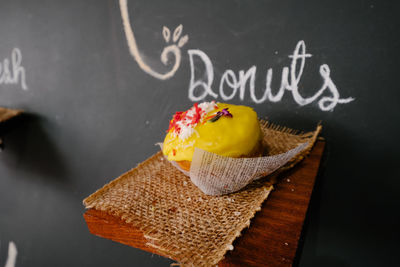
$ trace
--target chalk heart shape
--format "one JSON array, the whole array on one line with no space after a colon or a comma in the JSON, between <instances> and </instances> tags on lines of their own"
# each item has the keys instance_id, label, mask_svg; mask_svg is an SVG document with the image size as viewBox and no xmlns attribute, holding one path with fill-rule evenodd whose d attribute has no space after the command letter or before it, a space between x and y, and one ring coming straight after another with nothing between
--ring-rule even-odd
<instances>
[{"instance_id":1,"label":"chalk heart shape","mask_svg":"<svg viewBox=\"0 0 400 267\"><path fill-rule=\"evenodd\" d=\"M164 48L161 54L160 58L163 64L167 66L168 60L168 54L172 53L175 57L175 64L176 65L172 68L175 69L175 66L179 68L179 65L181 57L181 48L187 43L189 39L188 35L181 36L183 28L182 24L180 24L174 31L172 35L172 44L169 45ZM164 25L162 32L164 39L167 44L171 41L171 32L169 28L165 26Z\"/></svg>"}]
</instances>

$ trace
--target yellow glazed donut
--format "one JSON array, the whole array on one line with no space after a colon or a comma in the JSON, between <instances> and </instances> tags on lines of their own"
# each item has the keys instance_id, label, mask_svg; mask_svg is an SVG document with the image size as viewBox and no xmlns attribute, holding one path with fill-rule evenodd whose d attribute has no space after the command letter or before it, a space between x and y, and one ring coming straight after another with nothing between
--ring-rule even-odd
<instances>
[{"instance_id":1,"label":"yellow glazed donut","mask_svg":"<svg viewBox=\"0 0 400 267\"><path fill-rule=\"evenodd\" d=\"M193 107L184 112L176 112L169 124L169 128L163 144L163 154L171 161L176 161L184 170L189 170L195 147L223 156L230 157L253 157L262 155L262 133L256 113L252 108L246 106L221 103L211 102L196 103Z\"/></svg>"}]
</instances>

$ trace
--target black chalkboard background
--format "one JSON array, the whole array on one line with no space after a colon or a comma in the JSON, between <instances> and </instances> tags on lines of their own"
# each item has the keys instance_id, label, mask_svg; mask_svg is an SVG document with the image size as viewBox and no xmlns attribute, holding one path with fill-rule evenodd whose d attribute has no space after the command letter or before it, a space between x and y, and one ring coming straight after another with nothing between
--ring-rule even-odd
<instances>
[{"instance_id":1,"label":"black chalkboard background","mask_svg":"<svg viewBox=\"0 0 400 267\"><path fill-rule=\"evenodd\" d=\"M298 41L303 40L312 57L307 59L299 89L303 96L313 96L324 83L318 70L321 64L328 64L341 98L353 97L355 101L338 105L331 111L321 111L317 101L305 106L298 105L287 90L281 101L256 104L251 99L248 85L242 101L237 93L230 102L254 107L258 114L276 123L304 130L312 130L320 120L324 125L323 135L327 141L326 152L312 200L299 266L390 266L398 263L399 217L399 155L400 89L398 85L399 37L398 1L169 1L129 1L129 15L142 58L154 70L165 72L172 66L160 63L160 54L165 45L162 33L164 24L173 31L178 25L183 24L182 36L188 33L189 41L181 50L183 59L173 78L160 80L144 72L130 54L123 27L118 1L20 1L2 0L0 4L0 62L10 58L14 47L20 50L25 71L27 90L23 90L21 82L10 84L0 81L0 106L24 109L27 113L4 137L5 148L0 154L0 266L4 266L9 241L14 241L18 250L16 266L168 266L172 261L91 235L84 221L82 199L157 151L155 143L162 140L172 113L191 107L188 91L191 74L188 49L199 49L209 56L214 68L213 90L217 92L220 79L226 69L247 70L253 65L257 66L256 91L260 97L265 87L265 77L268 67L274 70L273 89L278 90L283 66L290 66L292 54ZM204 71L199 67L195 77L204 78Z\"/></svg>"}]
</instances>

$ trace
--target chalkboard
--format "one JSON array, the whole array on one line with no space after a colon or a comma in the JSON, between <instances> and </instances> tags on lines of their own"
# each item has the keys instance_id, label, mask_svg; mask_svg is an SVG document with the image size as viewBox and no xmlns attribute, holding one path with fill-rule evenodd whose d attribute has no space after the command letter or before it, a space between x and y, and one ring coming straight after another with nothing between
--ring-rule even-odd
<instances>
[{"instance_id":1,"label":"chalkboard","mask_svg":"<svg viewBox=\"0 0 400 267\"><path fill-rule=\"evenodd\" d=\"M310 208L299 266L389 266L397 263L399 233L398 154L400 147L398 140L400 112L397 66L399 59L399 1L296 1L292 0L274 1L143 1L19 1L3 0L0 5L0 106L24 110L25 114L3 135L4 149L0 154L0 267L15 259L15 266L169 266L170 260L93 236L89 233L83 218L82 199L106 183L135 166L158 150L154 144L162 140L170 118L175 111L187 109L195 102L212 100L247 105L254 108L262 118L297 129L310 130L321 120L327 147Z\"/></svg>"}]
</instances>

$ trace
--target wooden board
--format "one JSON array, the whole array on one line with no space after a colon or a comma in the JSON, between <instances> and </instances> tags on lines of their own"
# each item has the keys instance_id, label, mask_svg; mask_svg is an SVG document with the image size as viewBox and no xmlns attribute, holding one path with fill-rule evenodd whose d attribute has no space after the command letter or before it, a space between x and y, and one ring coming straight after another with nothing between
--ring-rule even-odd
<instances>
[{"instance_id":1,"label":"wooden board","mask_svg":"<svg viewBox=\"0 0 400 267\"><path fill-rule=\"evenodd\" d=\"M1 107L0 108L0 123L3 122L4 122L22 113L22 111L20 110L13 109L9 109Z\"/></svg>"},{"instance_id":2,"label":"wooden board","mask_svg":"<svg viewBox=\"0 0 400 267\"><path fill-rule=\"evenodd\" d=\"M225 259L217 265L221 266L289 266L293 264L302 230L303 223L305 218L314 185L325 143L319 140L308 157L296 167L288 172L282 174L280 182L276 185L275 189L264 203L262 208L252 220L250 227L242 232L242 236L234 241L234 250L227 253ZM109 239L159 255L165 256L154 248L146 246L147 241L141 232L118 218L109 215L101 211L90 209L85 212L84 217L91 233Z\"/></svg>"}]
</instances>

